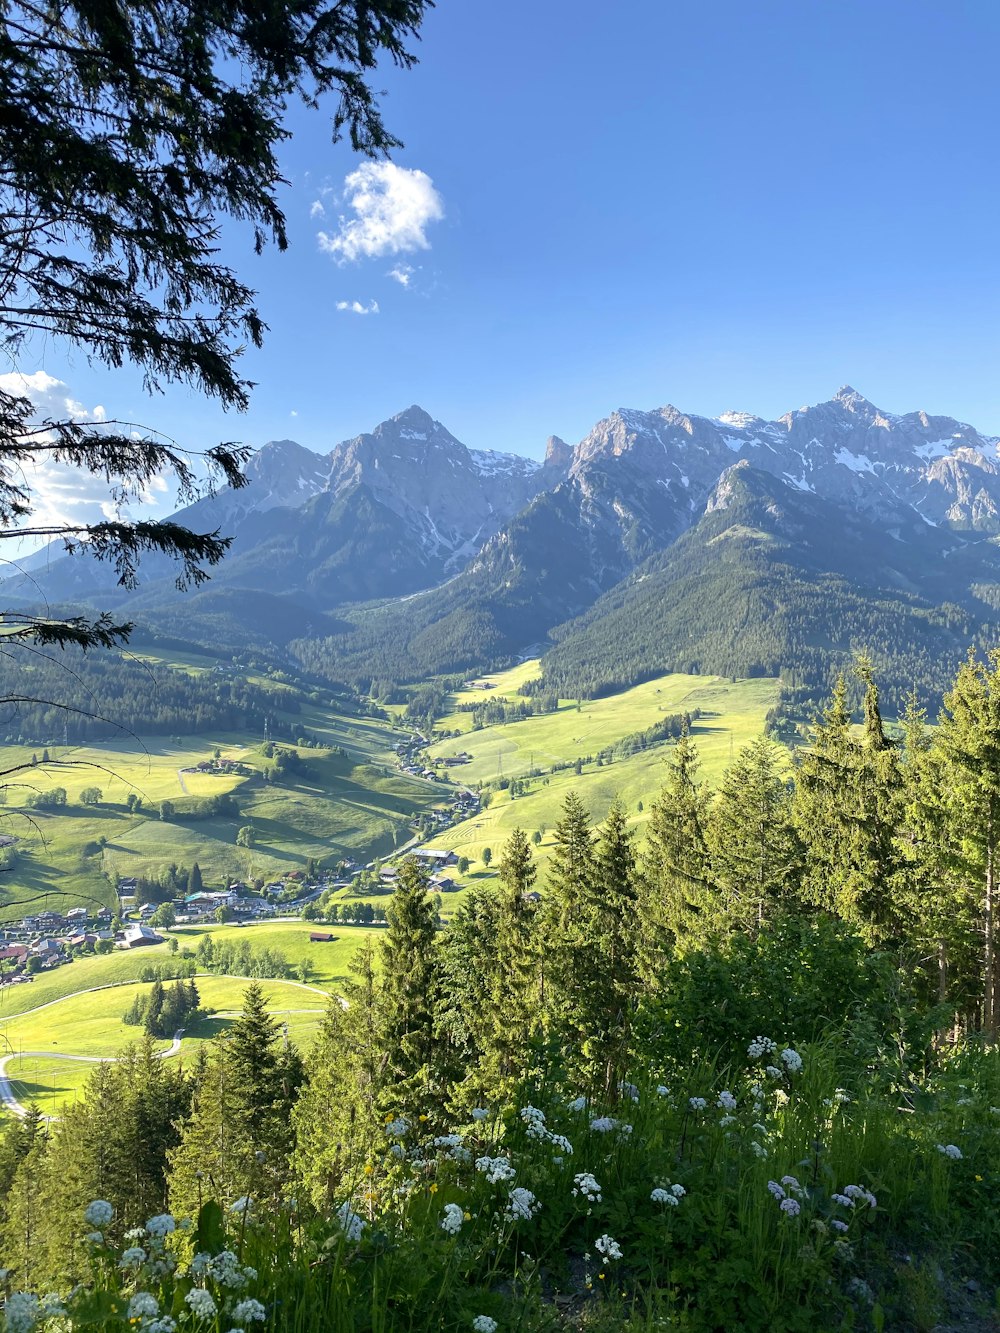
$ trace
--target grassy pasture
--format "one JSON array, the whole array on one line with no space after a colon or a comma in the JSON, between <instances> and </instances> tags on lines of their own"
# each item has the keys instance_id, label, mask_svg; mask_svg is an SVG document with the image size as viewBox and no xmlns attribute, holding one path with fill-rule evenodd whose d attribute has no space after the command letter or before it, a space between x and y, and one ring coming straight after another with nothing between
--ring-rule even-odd
<instances>
[{"instance_id":1,"label":"grassy pasture","mask_svg":"<svg viewBox=\"0 0 1000 1333\"><path fill-rule=\"evenodd\" d=\"M50 746L51 763L28 768L8 790L4 829L19 837L19 862L0 882L0 922L44 906L62 909L81 903L115 905L110 880L120 875L156 875L163 865L200 863L207 884L236 876L275 878L315 857L329 861L347 855L363 860L386 855L408 838L410 818L443 799L439 787L397 772L391 747L398 733L386 722L341 713L313 696L300 695L301 713L285 715L291 724L318 737L328 748L299 750L310 772L271 785L259 776L266 765L258 750L259 737L229 733L179 737L120 737L112 741L67 749ZM156 806L169 799L182 811L187 800L215 795L234 795L240 809L237 816L200 820L159 820ZM184 772L211 755L215 749L255 770L249 777ZM67 805L58 812L24 811L18 804L31 791L59 787L67 789ZM0 768L10 769L42 755L42 747L0 746ZM253 822L258 838L253 850L235 847L236 831L246 822ZM102 789L101 805L87 808L80 803L81 790L92 785ZM125 805L130 792L142 798L144 811L131 813ZM194 665L189 654L183 670L208 669Z\"/></svg>"},{"instance_id":2,"label":"grassy pasture","mask_svg":"<svg viewBox=\"0 0 1000 1333\"><path fill-rule=\"evenodd\" d=\"M79 1095L92 1071L93 1064L53 1058L58 1054L109 1058L140 1037L142 1030L122 1024L121 1017L138 993L148 992L150 983L137 983L100 991L70 995L49 1008L0 1022L0 1053L24 1051L33 1053L10 1061L7 1072L18 1100L34 1102L47 1114L57 1114L59 1107ZM269 1009L290 1040L303 1049L310 1045L328 1000L322 991L296 982L260 981ZM240 1013L247 981L227 976L206 976L196 979L207 1017L191 1025L182 1037L179 1059L192 1059L199 1045L222 1033ZM169 1041L157 1041L158 1049L168 1049ZM52 1051L50 1058L36 1053Z\"/></svg>"},{"instance_id":3,"label":"grassy pasture","mask_svg":"<svg viewBox=\"0 0 1000 1333\"><path fill-rule=\"evenodd\" d=\"M436 744L431 751L436 757L467 750L474 761L453 771L457 781L494 780L501 765L504 777L526 775L532 766L543 769L597 752L626 734L652 726L659 717L700 708L704 715L693 723L692 732L702 763L701 776L710 786L717 782L735 754L763 730L766 712L777 700L778 682L766 678L732 682L723 678L672 674L647 682L621 694L595 701L562 701L558 711L503 726L490 727ZM649 807L664 781L664 762L670 751L669 742L599 767L595 762L584 764L580 776L571 768L530 780L528 793L512 800L508 791L496 792L489 807L435 840L474 862L464 887L488 875L481 863L482 848L489 846L495 857L514 826L543 833L542 843L535 849L542 864L552 849L552 833L568 791L575 791L595 821L602 819L617 796L630 812L632 823L641 833ZM445 900L451 909L460 895Z\"/></svg>"},{"instance_id":4,"label":"grassy pasture","mask_svg":"<svg viewBox=\"0 0 1000 1333\"><path fill-rule=\"evenodd\" d=\"M254 949L272 949L282 954L293 967L305 961L310 967L309 984L333 991L348 978L350 960L368 935L378 936L381 931L352 926L318 926L296 920L257 923L243 926L221 925L180 927L170 932L180 940L182 946L194 948L201 937L207 934L216 942L222 941L242 943L247 940ZM329 942L311 942L309 936L312 931L334 934L336 938Z\"/></svg>"}]
</instances>

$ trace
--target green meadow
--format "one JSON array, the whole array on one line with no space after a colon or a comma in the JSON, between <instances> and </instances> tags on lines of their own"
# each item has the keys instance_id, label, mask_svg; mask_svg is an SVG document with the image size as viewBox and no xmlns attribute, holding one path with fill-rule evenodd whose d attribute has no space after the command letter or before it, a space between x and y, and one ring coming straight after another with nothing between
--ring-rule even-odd
<instances>
[{"instance_id":1,"label":"green meadow","mask_svg":"<svg viewBox=\"0 0 1000 1333\"><path fill-rule=\"evenodd\" d=\"M138 994L148 991L150 983L135 983L67 996L41 1011L27 1013L0 1022L0 1054L26 1052L10 1061L7 1070L16 1098L36 1104L46 1114L57 1114L59 1107L79 1094L93 1069L93 1059L114 1057L125 1045L140 1038L142 1030L123 1024L122 1016ZM270 1011L290 1040L304 1050L309 1046L328 1002L328 993L315 986L283 981L260 981ZM198 976L197 983L206 1016L185 1029L177 1059L191 1059L200 1044L224 1032L240 1013L247 980L224 976ZM89 1057L91 1062L59 1059L59 1055ZM170 1041L156 1041L158 1049L169 1050Z\"/></svg>"},{"instance_id":2,"label":"green meadow","mask_svg":"<svg viewBox=\"0 0 1000 1333\"><path fill-rule=\"evenodd\" d=\"M286 719L318 739L322 748L296 747L307 771L266 784L261 775L267 765L259 750L260 738L233 733L125 738L84 747L49 747L51 762L27 768L7 791L4 828L19 837L17 865L0 880L0 920L16 918L34 907L66 908L80 903L116 906L112 886L118 876L155 876L164 865L199 863L207 884L231 877L275 879L315 858L331 864L345 855L363 861L388 854L410 837L413 817L443 800L439 786L398 773L391 747L399 735L388 722L341 713L299 693L302 710ZM196 820L183 819L185 805L214 794L234 797L239 814ZM251 776L211 775L183 771L212 756L215 749L252 769ZM52 812L24 809L27 794L64 786L67 806ZM41 747L0 746L0 768L8 770L42 757ZM236 847L236 833L243 824L253 824L257 841L252 849ZM97 785L103 796L97 806L83 806L80 792ZM161 820L158 805L165 800L175 803L175 817ZM126 807L130 794L142 799L138 813ZM183 670L207 670L188 662Z\"/></svg>"},{"instance_id":3,"label":"green meadow","mask_svg":"<svg viewBox=\"0 0 1000 1333\"><path fill-rule=\"evenodd\" d=\"M567 793L574 791L595 821L602 819L615 798L623 800L636 830L643 828L651 802L663 784L671 743L665 742L610 763L583 762L579 776L572 765L554 773L546 770L594 755L627 734L644 730L664 716L700 709L702 715L692 723L692 733L701 758L701 779L714 786L737 752L763 731L767 711L777 702L779 683L772 679L731 680L670 673L603 700L560 702L558 711L499 726L485 728L434 744L431 752L436 759L466 751L473 761L449 771L456 782L495 782L498 778L525 777L526 792L513 798L509 789L495 791L488 807L434 840L473 862L465 885L483 877L482 850L488 846L496 856L514 826L543 835L535 852L543 864L552 848L552 833ZM494 691L462 691L455 703L505 694L514 700L514 690L536 664L527 662L509 672L484 677L497 685ZM441 726L456 718L472 723L469 713L453 713ZM540 777L525 776L540 769Z\"/></svg>"}]
</instances>

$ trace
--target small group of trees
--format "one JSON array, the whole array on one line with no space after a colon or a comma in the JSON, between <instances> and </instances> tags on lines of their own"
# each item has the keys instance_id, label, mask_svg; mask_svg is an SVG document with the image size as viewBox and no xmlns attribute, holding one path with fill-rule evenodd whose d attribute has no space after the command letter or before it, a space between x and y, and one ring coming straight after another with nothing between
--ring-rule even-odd
<instances>
[{"instance_id":1,"label":"small group of trees","mask_svg":"<svg viewBox=\"0 0 1000 1333\"><path fill-rule=\"evenodd\" d=\"M153 982L147 993L138 992L123 1016L123 1022L130 1026L141 1026L153 1038L173 1037L179 1029L190 1023L200 1008L200 997L194 976L185 980L179 979L166 986L158 979Z\"/></svg>"}]
</instances>

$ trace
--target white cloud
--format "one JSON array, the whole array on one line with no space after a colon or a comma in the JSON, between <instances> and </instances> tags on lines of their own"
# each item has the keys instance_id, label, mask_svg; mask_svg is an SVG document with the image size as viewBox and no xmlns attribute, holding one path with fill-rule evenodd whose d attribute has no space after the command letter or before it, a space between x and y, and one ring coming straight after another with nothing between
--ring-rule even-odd
<instances>
[{"instance_id":1,"label":"white cloud","mask_svg":"<svg viewBox=\"0 0 1000 1333\"><path fill-rule=\"evenodd\" d=\"M317 199L313 201L310 207L309 215L311 219L321 218L326 216L326 210L321 200Z\"/></svg>"},{"instance_id":2,"label":"white cloud","mask_svg":"<svg viewBox=\"0 0 1000 1333\"><path fill-rule=\"evenodd\" d=\"M345 178L345 198L355 217L341 216L339 230L334 234L318 233L319 248L342 263L429 249L425 231L429 224L444 217L443 202L428 174L418 170L402 168L390 162L364 164Z\"/></svg>"},{"instance_id":3,"label":"white cloud","mask_svg":"<svg viewBox=\"0 0 1000 1333\"><path fill-rule=\"evenodd\" d=\"M298 416L298 411L294 409L290 410L290 415L293 419L294 418Z\"/></svg>"},{"instance_id":4,"label":"white cloud","mask_svg":"<svg viewBox=\"0 0 1000 1333\"><path fill-rule=\"evenodd\" d=\"M340 301L336 302L336 309L361 315L375 314L379 314L379 306L377 301L373 300L366 306L355 300L353 301Z\"/></svg>"},{"instance_id":5,"label":"white cloud","mask_svg":"<svg viewBox=\"0 0 1000 1333\"><path fill-rule=\"evenodd\" d=\"M0 391L30 399L34 406L36 419L65 420L103 422L107 417L102 405L89 409L71 396L66 385L43 371L38 371L28 375L17 372L0 374Z\"/></svg>"},{"instance_id":6,"label":"white cloud","mask_svg":"<svg viewBox=\"0 0 1000 1333\"><path fill-rule=\"evenodd\" d=\"M412 266L403 263L395 266L388 272L388 276L396 281L405 288L409 287L412 278L415 271Z\"/></svg>"},{"instance_id":7,"label":"white cloud","mask_svg":"<svg viewBox=\"0 0 1000 1333\"><path fill-rule=\"evenodd\" d=\"M33 511L26 525L33 527L49 527L67 524L93 523L122 517L122 511L108 483L101 476L61 463L42 460L24 462L22 469L23 481L30 493ZM74 421L100 424L108 420L104 406L87 407L74 397L66 384L41 370L27 375L15 372L0 375L0 391L29 398L34 406L33 421ZM166 478L158 476L151 479L138 499L145 506L159 506L159 498L171 492Z\"/></svg>"}]
</instances>

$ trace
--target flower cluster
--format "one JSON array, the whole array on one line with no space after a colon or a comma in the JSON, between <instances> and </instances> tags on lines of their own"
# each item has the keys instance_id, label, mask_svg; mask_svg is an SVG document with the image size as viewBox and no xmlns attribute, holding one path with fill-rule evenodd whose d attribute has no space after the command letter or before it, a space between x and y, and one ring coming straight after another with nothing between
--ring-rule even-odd
<instances>
[{"instance_id":1,"label":"flower cluster","mask_svg":"<svg viewBox=\"0 0 1000 1333\"><path fill-rule=\"evenodd\" d=\"M443 1217L440 1223L440 1228L450 1235L455 1235L461 1230L464 1220L463 1208L454 1203L445 1204Z\"/></svg>"},{"instance_id":2,"label":"flower cluster","mask_svg":"<svg viewBox=\"0 0 1000 1333\"><path fill-rule=\"evenodd\" d=\"M581 1196L589 1203L600 1202L602 1198L601 1187L593 1175L585 1172L575 1175L572 1193L574 1197Z\"/></svg>"},{"instance_id":3,"label":"flower cluster","mask_svg":"<svg viewBox=\"0 0 1000 1333\"><path fill-rule=\"evenodd\" d=\"M479 1315L474 1318L472 1322L473 1333L496 1333L498 1326L497 1321L488 1315Z\"/></svg>"},{"instance_id":4,"label":"flower cluster","mask_svg":"<svg viewBox=\"0 0 1000 1333\"><path fill-rule=\"evenodd\" d=\"M633 1125L606 1116L592 1118L590 1122L591 1131L604 1134L617 1130L622 1136L627 1137L633 1132Z\"/></svg>"},{"instance_id":5,"label":"flower cluster","mask_svg":"<svg viewBox=\"0 0 1000 1333\"><path fill-rule=\"evenodd\" d=\"M686 1193L685 1187L679 1184L673 1184L666 1188L655 1188L651 1193L650 1198L652 1202L664 1204L675 1207L679 1205L679 1201Z\"/></svg>"},{"instance_id":6,"label":"flower cluster","mask_svg":"<svg viewBox=\"0 0 1000 1333\"><path fill-rule=\"evenodd\" d=\"M777 1043L762 1035L757 1035L748 1046L747 1051L748 1055L752 1060L756 1060L771 1054L777 1050Z\"/></svg>"},{"instance_id":7,"label":"flower cluster","mask_svg":"<svg viewBox=\"0 0 1000 1333\"><path fill-rule=\"evenodd\" d=\"M511 1181L516 1175L516 1170L511 1164L507 1157L495 1157L483 1156L475 1160L475 1169L485 1175L488 1182L492 1184Z\"/></svg>"},{"instance_id":8,"label":"flower cluster","mask_svg":"<svg viewBox=\"0 0 1000 1333\"><path fill-rule=\"evenodd\" d=\"M960 1149L954 1144L937 1144L937 1151L952 1160L962 1160L963 1155Z\"/></svg>"},{"instance_id":9,"label":"flower cluster","mask_svg":"<svg viewBox=\"0 0 1000 1333\"><path fill-rule=\"evenodd\" d=\"M618 1243L609 1235L605 1234L600 1237L595 1241L594 1246L596 1251L609 1261L615 1261L622 1258L623 1253Z\"/></svg>"},{"instance_id":10,"label":"flower cluster","mask_svg":"<svg viewBox=\"0 0 1000 1333\"><path fill-rule=\"evenodd\" d=\"M521 1119L526 1123L526 1131L529 1138L542 1141L546 1141L566 1155L573 1155L573 1147L570 1141L564 1136L554 1132L547 1127L545 1114L539 1109L530 1105L521 1109L520 1113Z\"/></svg>"},{"instance_id":11,"label":"flower cluster","mask_svg":"<svg viewBox=\"0 0 1000 1333\"><path fill-rule=\"evenodd\" d=\"M531 1220L540 1209L541 1205L532 1192L524 1187L516 1187L509 1192L508 1204L505 1210L506 1216L512 1220Z\"/></svg>"}]
</instances>

